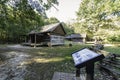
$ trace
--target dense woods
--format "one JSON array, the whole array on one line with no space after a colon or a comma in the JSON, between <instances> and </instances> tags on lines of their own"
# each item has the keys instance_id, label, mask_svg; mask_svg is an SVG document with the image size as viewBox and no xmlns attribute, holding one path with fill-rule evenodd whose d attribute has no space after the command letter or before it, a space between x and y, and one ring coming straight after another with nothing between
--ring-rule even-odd
<instances>
[{"instance_id":1,"label":"dense woods","mask_svg":"<svg viewBox=\"0 0 120 80\"><path fill-rule=\"evenodd\" d=\"M73 24L74 28L74 31L78 33L86 33L89 37L90 38L99 38L103 40L108 42L115 41L119 42L120 40L120 1L118 0L82 0L81 4L80 5L79 10L77 12L77 22Z\"/></svg>"},{"instance_id":2,"label":"dense woods","mask_svg":"<svg viewBox=\"0 0 120 80\"><path fill-rule=\"evenodd\" d=\"M36 2L31 0L1 0L0 3L0 43L12 42L17 43L23 40L24 35L25 35L32 30L38 28L36 27L44 26L42 25L58 22L60 21L58 20L57 19L53 17L53 18L48 19L46 14L45 11L51 8L53 4L58 5L58 2L55 0L50 0L46 3L45 3L41 0L39 0L40 4L39 4ZM31 1L31 3L29 2Z\"/></svg>"}]
</instances>

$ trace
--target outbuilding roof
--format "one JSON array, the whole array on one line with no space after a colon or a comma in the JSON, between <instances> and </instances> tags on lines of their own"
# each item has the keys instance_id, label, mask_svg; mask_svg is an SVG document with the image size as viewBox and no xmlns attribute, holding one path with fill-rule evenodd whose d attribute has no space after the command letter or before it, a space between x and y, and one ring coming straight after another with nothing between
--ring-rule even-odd
<instances>
[{"instance_id":1,"label":"outbuilding roof","mask_svg":"<svg viewBox=\"0 0 120 80\"><path fill-rule=\"evenodd\" d=\"M83 34L75 33L73 34L68 35L67 34L66 39L77 38L85 38L86 36L86 34Z\"/></svg>"}]
</instances>

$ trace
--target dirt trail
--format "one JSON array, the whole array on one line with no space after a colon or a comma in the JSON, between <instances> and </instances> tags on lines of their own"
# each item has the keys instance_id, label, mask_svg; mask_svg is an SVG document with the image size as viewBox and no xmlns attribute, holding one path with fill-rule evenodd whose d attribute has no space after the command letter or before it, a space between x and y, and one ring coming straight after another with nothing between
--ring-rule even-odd
<instances>
[{"instance_id":1,"label":"dirt trail","mask_svg":"<svg viewBox=\"0 0 120 80\"><path fill-rule=\"evenodd\" d=\"M25 75L27 72L26 68L27 66L25 64L28 59L28 58L31 56L27 54L19 51L15 51L11 50L11 51L1 53L5 55L7 60L6 60L1 64L0 65L0 80L24 80ZM12 46L14 47L10 47L8 48L14 49L18 47L16 46Z\"/></svg>"}]
</instances>

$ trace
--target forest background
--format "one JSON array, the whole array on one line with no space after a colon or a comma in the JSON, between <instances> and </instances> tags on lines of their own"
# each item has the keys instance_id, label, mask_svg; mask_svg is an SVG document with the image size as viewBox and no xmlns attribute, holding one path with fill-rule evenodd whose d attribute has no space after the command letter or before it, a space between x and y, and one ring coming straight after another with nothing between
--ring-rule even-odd
<instances>
[{"instance_id":1,"label":"forest background","mask_svg":"<svg viewBox=\"0 0 120 80\"><path fill-rule=\"evenodd\" d=\"M33 0L35 1L29 0L1 0L0 3L0 43L19 43L24 41L24 37L23 36L27 34L32 30L36 29L41 26L50 24L58 22L61 22L56 18L54 17L48 18L45 11L50 9L51 7L58 8L53 5L59 5L59 2L56 0L47 0L45 3L44 0ZM91 41L95 39L99 39L105 42L120 42L120 1L118 0L82 0L79 8L77 12L76 11L77 18L71 23L65 23L63 22L64 27L68 35L69 34L74 33L87 34L87 40Z\"/></svg>"}]
</instances>

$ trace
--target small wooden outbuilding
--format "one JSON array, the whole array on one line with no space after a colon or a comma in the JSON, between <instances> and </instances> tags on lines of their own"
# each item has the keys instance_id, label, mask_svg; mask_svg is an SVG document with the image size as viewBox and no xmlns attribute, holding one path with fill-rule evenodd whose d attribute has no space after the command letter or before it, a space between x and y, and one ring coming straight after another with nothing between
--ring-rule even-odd
<instances>
[{"instance_id":1,"label":"small wooden outbuilding","mask_svg":"<svg viewBox=\"0 0 120 80\"><path fill-rule=\"evenodd\" d=\"M64 37L66 34L66 33L63 27L62 23L54 23L56 24L52 24L43 26L39 29L31 31L28 35L28 39L26 44L25 42L24 45L36 46L45 45L51 46L56 45L64 45Z\"/></svg>"},{"instance_id":2,"label":"small wooden outbuilding","mask_svg":"<svg viewBox=\"0 0 120 80\"><path fill-rule=\"evenodd\" d=\"M65 38L68 40L75 42L85 42L86 34L72 33L74 34L67 35Z\"/></svg>"}]
</instances>

